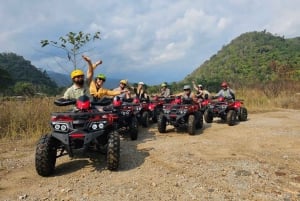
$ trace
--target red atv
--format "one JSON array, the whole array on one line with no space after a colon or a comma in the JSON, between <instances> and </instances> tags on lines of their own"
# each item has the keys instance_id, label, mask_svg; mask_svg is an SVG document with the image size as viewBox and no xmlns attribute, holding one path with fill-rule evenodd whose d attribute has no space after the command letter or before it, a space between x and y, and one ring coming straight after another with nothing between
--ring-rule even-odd
<instances>
[{"instance_id":1,"label":"red atv","mask_svg":"<svg viewBox=\"0 0 300 201\"><path fill-rule=\"evenodd\" d=\"M133 99L132 98L128 99L122 99L122 101L119 97L115 97L113 101L113 109L118 115L118 132L123 135L129 135L131 139L132 140L136 140L138 137L138 126L137 111L135 108L140 105L138 104L133 103Z\"/></svg>"},{"instance_id":2,"label":"red atv","mask_svg":"<svg viewBox=\"0 0 300 201\"><path fill-rule=\"evenodd\" d=\"M233 100L231 99L229 100L223 97L218 97L218 99L209 101L206 103L208 104L204 113L204 118L207 123L212 123L214 117L218 117L227 122L229 126L232 126L236 124L237 119L241 121L246 121L247 119L248 114L247 110L243 105L243 100Z\"/></svg>"},{"instance_id":3,"label":"red atv","mask_svg":"<svg viewBox=\"0 0 300 201\"><path fill-rule=\"evenodd\" d=\"M197 129L201 129L203 126L203 117L202 113L199 109L199 105L198 103L194 103L192 99L183 99L180 97L176 97L175 99L170 101L170 103L167 103L163 105L163 111L159 116L157 124L159 133L165 133L166 131L166 127L168 124L173 126L178 129L186 129L187 131L190 135L194 135L196 130Z\"/></svg>"},{"instance_id":4,"label":"red atv","mask_svg":"<svg viewBox=\"0 0 300 201\"><path fill-rule=\"evenodd\" d=\"M69 155L69 157L73 157L77 154L85 153L91 151L98 151L106 154L106 158L107 168L110 170L115 170L118 168L120 155L120 138L117 129L117 124L118 118L117 114L110 112L101 112L94 107L98 105L102 107L111 104L111 100L100 101L96 103L90 101L89 97L85 96L81 96L78 100L72 100L60 99L53 102L58 106L75 105L74 109L64 112L56 112L52 113L50 123L52 130L50 133L43 135L37 143L35 157L35 167L38 174L42 176L49 176L54 172L56 160L57 158L65 155Z\"/></svg>"},{"instance_id":5,"label":"red atv","mask_svg":"<svg viewBox=\"0 0 300 201\"><path fill-rule=\"evenodd\" d=\"M150 99L149 108L149 112L150 118L154 124L155 122L156 124L159 114L161 113L163 109L163 105L165 102L165 97L155 96L153 96L151 101Z\"/></svg>"},{"instance_id":6,"label":"red atv","mask_svg":"<svg viewBox=\"0 0 300 201\"><path fill-rule=\"evenodd\" d=\"M147 127L149 126L150 118L150 114L151 112L149 108L149 104L150 104L149 100L143 99L134 98L133 101L136 105L136 107L135 108L138 113L137 112L137 117L139 122L143 127Z\"/></svg>"}]
</instances>

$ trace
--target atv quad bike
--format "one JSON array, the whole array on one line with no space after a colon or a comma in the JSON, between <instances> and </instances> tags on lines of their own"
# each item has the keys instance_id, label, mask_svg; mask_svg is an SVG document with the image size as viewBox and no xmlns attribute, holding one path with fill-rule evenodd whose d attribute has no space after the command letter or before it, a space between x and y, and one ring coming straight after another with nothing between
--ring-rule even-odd
<instances>
[{"instance_id":1,"label":"atv quad bike","mask_svg":"<svg viewBox=\"0 0 300 201\"><path fill-rule=\"evenodd\" d=\"M247 119L248 114L247 110L243 105L243 100L229 100L223 97L218 97L217 101L213 101L209 102L204 113L204 118L207 123L212 123L213 119L213 118L218 117L225 121L226 121L229 126L232 126L236 124L237 119L240 121L246 121Z\"/></svg>"},{"instance_id":2,"label":"atv quad bike","mask_svg":"<svg viewBox=\"0 0 300 201\"><path fill-rule=\"evenodd\" d=\"M145 128L149 126L150 122L150 114L151 112L149 108L149 100L143 99L134 98L133 101L136 105L135 108L137 112L137 117L140 124Z\"/></svg>"},{"instance_id":3,"label":"atv quad bike","mask_svg":"<svg viewBox=\"0 0 300 201\"><path fill-rule=\"evenodd\" d=\"M138 127L137 110L134 108L140 105L138 104L133 103L133 99L132 98L128 99L122 99L119 97L115 97L113 101L113 110L118 116L118 132L124 136L129 135L131 139L132 140L136 140L138 137ZM110 109L105 109L108 110Z\"/></svg>"},{"instance_id":4,"label":"atv quad bike","mask_svg":"<svg viewBox=\"0 0 300 201\"><path fill-rule=\"evenodd\" d=\"M190 135L194 135L196 130L197 129L201 129L203 126L203 117L202 113L199 109L199 105L198 103L194 103L192 99L181 99L181 97L176 97L175 100L174 100L169 103L163 105L163 111L159 116L157 124L159 133L166 133L166 127L167 125L171 125L178 129L186 129L187 131Z\"/></svg>"},{"instance_id":5,"label":"atv quad bike","mask_svg":"<svg viewBox=\"0 0 300 201\"><path fill-rule=\"evenodd\" d=\"M110 170L115 170L118 168L120 155L120 138L116 127L118 118L117 114L110 112L101 112L95 108L95 105L105 106L112 103L109 101L100 101L96 103L90 101L89 97L85 96L81 96L78 100L70 100L60 99L53 102L58 106L75 105L74 109L64 112L56 112L52 113L50 123L52 130L50 133L43 135L37 143L35 155L35 167L38 174L42 176L50 176L54 171L57 158L68 154L70 158L80 154L92 151L97 151L106 154L106 158L107 168Z\"/></svg>"},{"instance_id":6,"label":"atv quad bike","mask_svg":"<svg viewBox=\"0 0 300 201\"><path fill-rule=\"evenodd\" d=\"M157 120L159 115L162 111L163 109L163 105L165 102L165 97L154 96L150 101L149 106L149 118L151 119L153 123L157 123Z\"/></svg>"}]
</instances>

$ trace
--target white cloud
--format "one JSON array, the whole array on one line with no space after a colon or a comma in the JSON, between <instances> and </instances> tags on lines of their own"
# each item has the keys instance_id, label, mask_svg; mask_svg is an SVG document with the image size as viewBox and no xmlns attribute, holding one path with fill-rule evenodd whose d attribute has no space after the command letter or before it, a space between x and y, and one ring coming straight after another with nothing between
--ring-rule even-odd
<instances>
[{"instance_id":1,"label":"white cloud","mask_svg":"<svg viewBox=\"0 0 300 201\"><path fill-rule=\"evenodd\" d=\"M231 20L227 18L223 17L219 19L217 23L217 28L221 30L225 29L230 24Z\"/></svg>"}]
</instances>

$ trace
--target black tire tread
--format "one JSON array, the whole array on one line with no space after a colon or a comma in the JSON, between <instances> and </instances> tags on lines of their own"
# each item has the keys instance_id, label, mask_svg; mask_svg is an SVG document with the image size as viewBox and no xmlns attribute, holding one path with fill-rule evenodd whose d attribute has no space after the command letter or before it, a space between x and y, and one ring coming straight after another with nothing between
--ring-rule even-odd
<instances>
[{"instance_id":1,"label":"black tire tread","mask_svg":"<svg viewBox=\"0 0 300 201\"><path fill-rule=\"evenodd\" d=\"M213 122L213 118L211 112L209 110L205 110L204 115L204 119L206 122L207 123L212 123Z\"/></svg>"},{"instance_id":2,"label":"black tire tread","mask_svg":"<svg viewBox=\"0 0 300 201\"><path fill-rule=\"evenodd\" d=\"M115 131L111 131L109 134L108 138L107 155L107 168L110 170L117 170L119 166L120 154L120 138L119 133Z\"/></svg>"},{"instance_id":3,"label":"black tire tread","mask_svg":"<svg viewBox=\"0 0 300 201\"><path fill-rule=\"evenodd\" d=\"M51 175L54 171L55 167L57 150L56 139L51 136L50 134L47 134L42 136L38 142L36 147L35 160L35 166L37 173L41 176L47 176Z\"/></svg>"},{"instance_id":4,"label":"black tire tread","mask_svg":"<svg viewBox=\"0 0 300 201\"><path fill-rule=\"evenodd\" d=\"M229 110L226 116L226 122L227 122L229 126L231 126L235 125L236 121L236 111L234 110Z\"/></svg>"},{"instance_id":5,"label":"black tire tread","mask_svg":"<svg viewBox=\"0 0 300 201\"><path fill-rule=\"evenodd\" d=\"M248 112L246 108L242 107L240 109L240 114L238 115L238 119L241 121L246 121L248 116Z\"/></svg>"},{"instance_id":6,"label":"black tire tread","mask_svg":"<svg viewBox=\"0 0 300 201\"><path fill-rule=\"evenodd\" d=\"M200 112L197 112L197 116L196 120L197 118L196 127L198 129L202 129L203 127L203 117L202 112L198 111Z\"/></svg>"},{"instance_id":7,"label":"black tire tread","mask_svg":"<svg viewBox=\"0 0 300 201\"><path fill-rule=\"evenodd\" d=\"M144 111L142 114L141 119L141 123L143 127L147 128L149 125L149 112L148 111Z\"/></svg>"},{"instance_id":8,"label":"black tire tread","mask_svg":"<svg viewBox=\"0 0 300 201\"><path fill-rule=\"evenodd\" d=\"M134 117L136 116L132 117L130 128L130 136L131 140L137 140L138 136L138 121L136 117Z\"/></svg>"},{"instance_id":9,"label":"black tire tread","mask_svg":"<svg viewBox=\"0 0 300 201\"><path fill-rule=\"evenodd\" d=\"M161 113L158 118L157 124L158 130L160 133L166 133L166 117L162 114L164 113Z\"/></svg>"},{"instance_id":10,"label":"black tire tread","mask_svg":"<svg viewBox=\"0 0 300 201\"><path fill-rule=\"evenodd\" d=\"M193 115L189 115L188 118L188 133L191 135L195 135L195 127L196 129L195 116Z\"/></svg>"}]
</instances>

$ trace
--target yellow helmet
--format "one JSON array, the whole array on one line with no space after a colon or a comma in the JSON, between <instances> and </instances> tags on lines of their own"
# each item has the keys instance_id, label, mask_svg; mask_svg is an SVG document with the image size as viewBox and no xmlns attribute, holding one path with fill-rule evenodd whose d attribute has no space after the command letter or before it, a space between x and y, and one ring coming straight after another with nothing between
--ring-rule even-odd
<instances>
[{"instance_id":1,"label":"yellow helmet","mask_svg":"<svg viewBox=\"0 0 300 201\"><path fill-rule=\"evenodd\" d=\"M120 80L120 84L121 83L125 85L127 85L128 81L127 83L127 80Z\"/></svg>"},{"instance_id":2,"label":"yellow helmet","mask_svg":"<svg viewBox=\"0 0 300 201\"><path fill-rule=\"evenodd\" d=\"M83 71L79 69L75 69L77 70L73 70L71 73L71 79L72 79L77 76L81 76L84 75Z\"/></svg>"}]
</instances>

